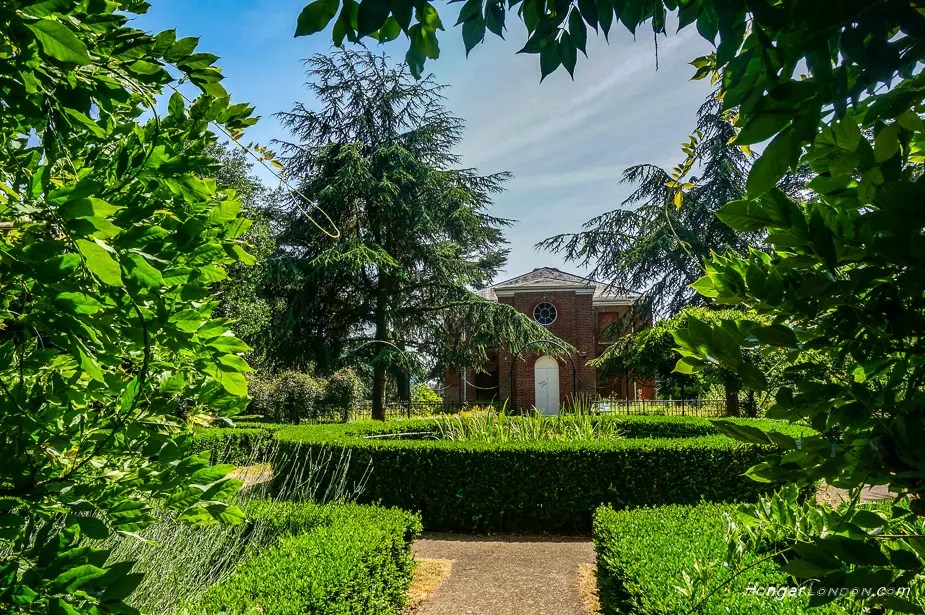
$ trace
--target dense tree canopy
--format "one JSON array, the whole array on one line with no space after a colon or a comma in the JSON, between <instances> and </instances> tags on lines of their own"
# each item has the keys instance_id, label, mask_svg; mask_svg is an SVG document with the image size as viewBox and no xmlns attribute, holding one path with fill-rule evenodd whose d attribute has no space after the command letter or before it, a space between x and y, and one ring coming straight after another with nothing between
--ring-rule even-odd
<instances>
[{"instance_id":1,"label":"dense tree canopy","mask_svg":"<svg viewBox=\"0 0 925 615\"><path fill-rule=\"evenodd\" d=\"M11 1L0 5L0 452L0 613L132 613L123 601L139 583L141 574L130 574L133 562L111 562L104 538L132 534L154 522L155 506L193 524L241 522L243 512L225 502L242 483L224 478L232 466L209 467L209 453L187 457L182 435L188 418L200 414L232 416L247 404L246 363L240 355L249 348L229 331L229 320L214 317L213 286L227 277L226 267L251 260L240 238L250 223L239 217L240 201L209 178L216 168L207 150L217 141L209 123L235 135L255 121L247 104L230 104L212 54L196 52L197 38L177 39L172 29L153 36L127 26L131 15L146 10L146 2L60 0L52 2ZM181 78L199 88L191 105L174 88ZM169 94L168 114L157 113L155 97Z\"/></svg>"},{"instance_id":2,"label":"dense tree canopy","mask_svg":"<svg viewBox=\"0 0 925 615\"><path fill-rule=\"evenodd\" d=\"M547 337L546 331L509 307L484 301L468 290L488 284L507 259L503 229L510 222L490 215L491 197L500 191L508 174L480 175L473 169L457 168L459 158L452 152L461 137L462 123L443 108L441 87L429 79L414 81L404 66L390 67L384 58L364 50L314 56L309 62L309 88L322 104L317 112L300 104L280 116L296 140L278 144L296 188L277 219L280 229L270 292L286 304L262 344L281 361L314 363L324 370L363 344L362 349L348 358L372 363L374 416L381 417L388 373L396 374L399 394L408 399L408 356L438 361L447 345L472 347L472 338L447 339L448 326L463 321L465 330L475 330L472 317L494 312L497 317L477 320L479 326L490 328L492 345L527 335ZM319 232L314 221L328 225L333 238Z\"/></svg>"}]
</instances>

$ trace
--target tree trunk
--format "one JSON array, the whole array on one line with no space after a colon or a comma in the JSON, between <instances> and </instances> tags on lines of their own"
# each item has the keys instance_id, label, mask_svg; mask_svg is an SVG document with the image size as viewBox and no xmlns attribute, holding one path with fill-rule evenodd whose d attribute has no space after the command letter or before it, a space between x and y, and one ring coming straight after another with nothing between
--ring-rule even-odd
<instances>
[{"instance_id":1,"label":"tree trunk","mask_svg":"<svg viewBox=\"0 0 925 615\"><path fill-rule=\"evenodd\" d=\"M372 399L372 420L385 421L386 382L388 371L386 363L381 360L374 360L374 375ZM375 313L375 321L376 325L375 336L377 340L389 342L390 335L388 330L386 289L384 287L384 282L380 273L379 286L377 290ZM377 352L382 352L386 349L381 345Z\"/></svg>"},{"instance_id":2,"label":"tree trunk","mask_svg":"<svg viewBox=\"0 0 925 615\"><path fill-rule=\"evenodd\" d=\"M406 407L410 406L411 400L411 394L410 375L407 369L404 365L400 365L395 368L394 373L396 381L396 387L399 400ZM395 344L403 351L405 351L405 344L402 340ZM405 359L402 356L400 360Z\"/></svg>"},{"instance_id":3,"label":"tree trunk","mask_svg":"<svg viewBox=\"0 0 925 615\"><path fill-rule=\"evenodd\" d=\"M726 371L724 378L724 382L726 406L726 416L736 417L740 416L739 397L738 397L741 386L739 379L733 372Z\"/></svg>"},{"instance_id":4,"label":"tree trunk","mask_svg":"<svg viewBox=\"0 0 925 615\"><path fill-rule=\"evenodd\" d=\"M372 419L383 421L386 419L385 412L385 399L387 370L386 366L380 362L374 363L374 374L372 398Z\"/></svg>"}]
</instances>

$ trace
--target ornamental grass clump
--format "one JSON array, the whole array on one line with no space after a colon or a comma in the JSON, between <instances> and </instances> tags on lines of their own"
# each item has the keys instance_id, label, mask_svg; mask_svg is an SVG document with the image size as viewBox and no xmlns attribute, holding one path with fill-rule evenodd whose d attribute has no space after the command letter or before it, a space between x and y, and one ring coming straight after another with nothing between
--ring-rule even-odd
<instances>
[{"instance_id":1,"label":"ornamental grass clump","mask_svg":"<svg viewBox=\"0 0 925 615\"><path fill-rule=\"evenodd\" d=\"M473 415L468 417L451 417L435 421L436 428L435 437L445 440L458 441L489 442L575 441L606 440L622 439L624 435L619 420L595 418L585 413L578 413L571 415L547 416L536 412L523 416L508 417L503 412Z\"/></svg>"}]
</instances>

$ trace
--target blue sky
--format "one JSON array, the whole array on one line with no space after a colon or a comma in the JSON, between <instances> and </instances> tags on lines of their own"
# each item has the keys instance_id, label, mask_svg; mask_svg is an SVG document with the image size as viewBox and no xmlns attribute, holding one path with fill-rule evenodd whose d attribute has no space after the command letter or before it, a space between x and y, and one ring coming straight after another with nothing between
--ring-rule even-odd
<instances>
[{"instance_id":1,"label":"blue sky","mask_svg":"<svg viewBox=\"0 0 925 615\"><path fill-rule=\"evenodd\" d=\"M512 16L505 41L491 35L466 58L459 28L450 28L460 5L437 6L448 31L441 33L441 59L426 64L440 82L447 84L447 108L466 121L467 129L459 150L465 164L485 173L511 171L514 177L495 201L494 214L519 221L507 233L512 251L502 280L544 265L581 273L578 266L563 261L560 255L536 251L533 244L551 235L578 230L585 220L618 206L631 188L618 182L625 167L644 162L670 167L681 161L680 146L694 127L696 109L709 93L709 83L688 81L693 71L687 62L713 49L691 29L659 39L659 71L651 32L644 24L637 40L616 24L607 45L603 38L591 36L588 46L589 60L580 55L574 83L562 68L541 83L537 55L515 54L526 39L525 27ZM286 135L271 114L291 108L295 101L312 102L304 86L303 58L330 49L330 31L297 39L292 36L296 18L306 0L153 0L149 13L136 19L135 26L153 32L176 27L179 36L201 36L199 50L219 55L225 86L235 102L249 101L263 119L249 131L246 140L263 144ZM381 48L395 58L403 57L407 42L401 38ZM272 185L272 177L264 171L261 175Z\"/></svg>"}]
</instances>

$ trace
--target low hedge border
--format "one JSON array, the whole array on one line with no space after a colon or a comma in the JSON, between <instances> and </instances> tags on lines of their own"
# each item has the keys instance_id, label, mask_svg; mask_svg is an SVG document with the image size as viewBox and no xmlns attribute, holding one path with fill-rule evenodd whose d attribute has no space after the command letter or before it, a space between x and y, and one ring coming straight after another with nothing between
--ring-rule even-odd
<instances>
[{"instance_id":1,"label":"low hedge border","mask_svg":"<svg viewBox=\"0 0 925 615\"><path fill-rule=\"evenodd\" d=\"M235 465L243 465L268 462L275 447L274 433L289 425L281 424L250 422L252 423L240 423L234 428L203 428L195 430L186 440L184 445L189 455L207 450L212 451L211 463L227 463Z\"/></svg>"},{"instance_id":2,"label":"low hedge border","mask_svg":"<svg viewBox=\"0 0 925 615\"><path fill-rule=\"evenodd\" d=\"M326 505L275 502L254 504L248 512L255 522L262 522L281 536L275 544L258 552L239 566L226 580L210 588L190 612L235 614L292 615L308 613L319 615L396 615L404 610L414 565L411 549L412 540L422 531L419 516L406 511L348 504Z\"/></svg>"},{"instance_id":3,"label":"low hedge border","mask_svg":"<svg viewBox=\"0 0 925 615\"><path fill-rule=\"evenodd\" d=\"M597 557L599 598L604 615L680 615L688 613L707 592L702 592L693 599L684 596L674 587L685 585L682 573L693 574L695 561L717 565L725 560L727 545L724 537L725 513L732 513L735 507L727 504L703 503L695 506L671 506L618 511L606 506L596 510L594 517L593 537ZM786 586L788 577L773 560L768 560L743 573L707 600L697 611L703 615L801 615L807 612L809 596L758 596L745 590L751 583L761 588ZM706 591L712 590L731 577L730 569L716 566L716 575L707 584ZM813 608L812 613L822 615L838 612L833 605ZM754 555L756 561L765 554Z\"/></svg>"},{"instance_id":4,"label":"low hedge border","mask_svg":"<svg viewBox=\"0 0 925 615\"><path fill-rule=\"evenodd\" d=\"M678 417L603 417L598 420L618 420L627 436L644 435L648 437L590 441L485 442L395 438L364 438L373 435L426 432L435 430L434 420L412 420L383 423L366 421L340 425L291 426L275 432L281 450L290 453L273 468L276 476L285 476L290 463L322 449L347 449L351 456L346 479L348 484L360 483L371 466L372 471L359 500L421 511L425 529L440 531L508 531L586 533L591 529L593 511L603 503L619 508L673 504L694 504L704 499L712 501L750 501L771 490L773 485L755 482L742 475L767 451L760 447L741 444L721 435L706 419ZM800 435L800 431L780 422L742 419L743 424ZM682 437L694 432L699 437Z\"/></svg>"}]
</instances>

